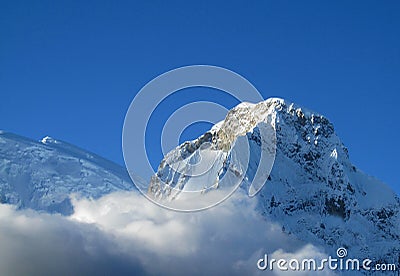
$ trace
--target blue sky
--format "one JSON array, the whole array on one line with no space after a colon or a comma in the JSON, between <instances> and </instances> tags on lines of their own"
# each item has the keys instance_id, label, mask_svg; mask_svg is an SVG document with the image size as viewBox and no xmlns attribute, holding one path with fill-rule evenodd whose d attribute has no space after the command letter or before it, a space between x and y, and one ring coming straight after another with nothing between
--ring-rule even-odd
<instances>
[{"instance_id":1,"label":"blue sky","mask_svg":"<svg viewBox=\"0 0 400 276\"><path fill-rule=\"evenodd\" d=\"M400 97L400 1L257 1L250 3L243 1L231 1L227 4L220 1L143 1L139 3L130 1L1 1L0 6L0 128L35 139L48 135L67 141L122 164L121 137L124 116L130 102L143 85L161 73L183 65L210 64L228 68L244 76L255 85L265 98L273 96L285 98L326 115L334 124L338 134L349 149L351 160L361 169L387 183L400 193L398 178L400 150L398 146L399 128L397 107ZM191 138L205 130L204 125L186 130L183 138ZM236 103L220 93L215 99L229 108ZM174 100L178 106L189 99Z\"/></svg>"}]
</instances>

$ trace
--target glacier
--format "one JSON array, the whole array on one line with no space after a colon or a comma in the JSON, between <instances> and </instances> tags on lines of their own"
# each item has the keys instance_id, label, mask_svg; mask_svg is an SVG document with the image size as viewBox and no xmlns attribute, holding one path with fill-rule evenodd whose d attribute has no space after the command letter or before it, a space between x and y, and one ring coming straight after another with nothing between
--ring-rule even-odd
<instances>
[{"instance_id":1,"label":"glacier","mask_svg":"<svg viewBox=\"0 0 400 276\"><path fill-rule=\"evenodd\" d=\"M32 209L52 213L59 213L65 215L73 214L73 207L71 203L71 195L79 196L96 199L109 193L122 190L135 190L133 183L125 169L118 165L101 157L72 145L46 136L40 142L2 131L0 135L0 203L16 205L20 209Z\"/></svg>"}]
</instances>

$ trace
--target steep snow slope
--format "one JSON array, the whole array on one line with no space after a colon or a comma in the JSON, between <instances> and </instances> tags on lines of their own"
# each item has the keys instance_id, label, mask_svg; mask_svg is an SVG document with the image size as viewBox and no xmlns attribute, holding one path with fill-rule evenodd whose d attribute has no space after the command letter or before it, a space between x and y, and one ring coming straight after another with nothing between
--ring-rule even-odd
<instances>
[{"instance_id":1,"label":"steep snow slope","mask_svg":"<svg viewBox=\"0 0 400 276\"><path fill-rule=\"evenodd\" d=\"M41 143L9 133L0 132L0 203L14 204L21 208L28 208L50 212L55 212L67 215L73 212L69 196L74 193L86 197L97 198L108 193L119 190L133 190L134 186L125 169L113 163L93 154L80 149L67 143L55 140L49 137L44 138Z\"/></svg>"},{"instance_id":2,"label":"steep snow slope","mask_svg":"<svg viewBox=\"0 0 400 276\"><path fill-rule=\"evenodd\" d=\"M246 188L250 196L254 196L262 187L272 168L276 152L275 114L268 104L261 103L256 105L248 103L242 103L229 111L224 121L217 124L208 132L194 141L186 142L166 155L160 165L156 175L152 177L149 188L149 195L164 206L174 209L185 210L197 210L210 207L227 198L242 182L246 183ZM190 207L179 203L189 202ZM263 168L258 169L261 163Z\"/></svg>"},{"instance_id":3,"label":"steep snow slope","mask_svg":"<svg viewBox=\"0 0 400 276\"><path fill-rule=\"evenodd\" d=\"M181 192L186 190L186 185L191 183L191 171L176 170L195 160L204 143L223 159L208 173L204 173L201 179L206 179L207 174L212 174L211 180L218 179L227 171L239 168L235 182L242 182L242 188L247 190L257 171L261 153L266 150L259 141L275 138L262 136L260 129L267 124L276 129L276 156L271 173L265 186L257 195L259 202L259 210L267 219L279 222L284 232L323 248L332 256L336 256L335 250L340 247L347 247L350 257L369 258L376 262L388 262L399 263L400 243L400 202L398 197L389 187L378 180L365 174L353 166L349 160L348 150L342 143L334 131L333 125L323 116L283 100L274 98L258 104L241 104L228 113L227 118L197 140L185 143L166 155L150 184L149 195L158 199L179 201ZM231 156L235 141L247 137L250 145L248 166L237 159L227 165L226 161ZM220 190L222 186L213 183L202 183L208 187L208 193ZM269 172L271 165L267 163L261 170Z\"/></svg>"}]
</instances>

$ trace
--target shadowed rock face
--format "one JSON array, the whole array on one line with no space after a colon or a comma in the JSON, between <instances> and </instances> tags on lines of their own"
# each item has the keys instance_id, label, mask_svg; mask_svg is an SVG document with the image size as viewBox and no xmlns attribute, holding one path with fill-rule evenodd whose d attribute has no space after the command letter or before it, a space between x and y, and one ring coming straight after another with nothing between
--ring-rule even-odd
<instances>
[{"instance_id":1,"label":"shadowed rock face","mask_svg":"<svg viewBox=\"0 0 400 276\"><path fill-rule=\"evenodd\" d=\"M351 164L348 151L335 133L332 123L324 116L280 99L270 99L257 104L243 103L231 110L224 121L219 123L208 132L196 140L184 144L167 154L151 183L149 192L169 198L168 192L160 189L160 184L153 184L171 174L171 168L166 163L181 162L174 157L179 156L183 159L191 157L204 141L210 142L215 149L228 153L232 143L237 137L246 135L252 147L250 159L256 158L261 150L260 141L264 139L258 130L259 123L266 123L266 113L272 120L268 121L276 130L276 156L274 165L266 184L257 196L259 212L267 218L279 222L286 233L296 236L300 239L324 248L326 252L335 256L337 247L347 247L350 256L397 263L400 250L400 215L400 199L389 187L378 180L363 173ZM168 180L171 186L179 184L182 190L189 176L176 175ZM256 170L249 165L241 187L247 189ZM194 145L191 152L187 150L188 145ZM179 200L175 194L174 199Z\"/></svg>"}]
</instances>

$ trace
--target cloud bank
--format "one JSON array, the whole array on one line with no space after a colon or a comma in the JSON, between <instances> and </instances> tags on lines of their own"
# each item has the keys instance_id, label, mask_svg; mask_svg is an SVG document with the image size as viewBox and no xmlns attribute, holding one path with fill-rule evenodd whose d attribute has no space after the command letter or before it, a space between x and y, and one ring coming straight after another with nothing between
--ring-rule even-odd
<instances>
[{"instance_id":1,"label":"cloud bank","mask_svg":"<svg viewBox=\"0 0 400 276\"><path fill-rule=\"evenodd\" d=\"M193 213L181 213L163 209L134 192L120 192L107 195L97 200L81 199L73 196L74 213L69 217L39 213L31 210L17 211L12 206L0 204L0 275L91 275L95 274L132 275L217 275L253 275L257 274L264 275L269 273L257 269L256 261L266 253L272 256L313 256L323 254L314 247L303 243L283 233L280 225L265 220L256 211L256 200L238 192L228 200L214 208L205 211Z\"/></svg>"}]
</instances>

